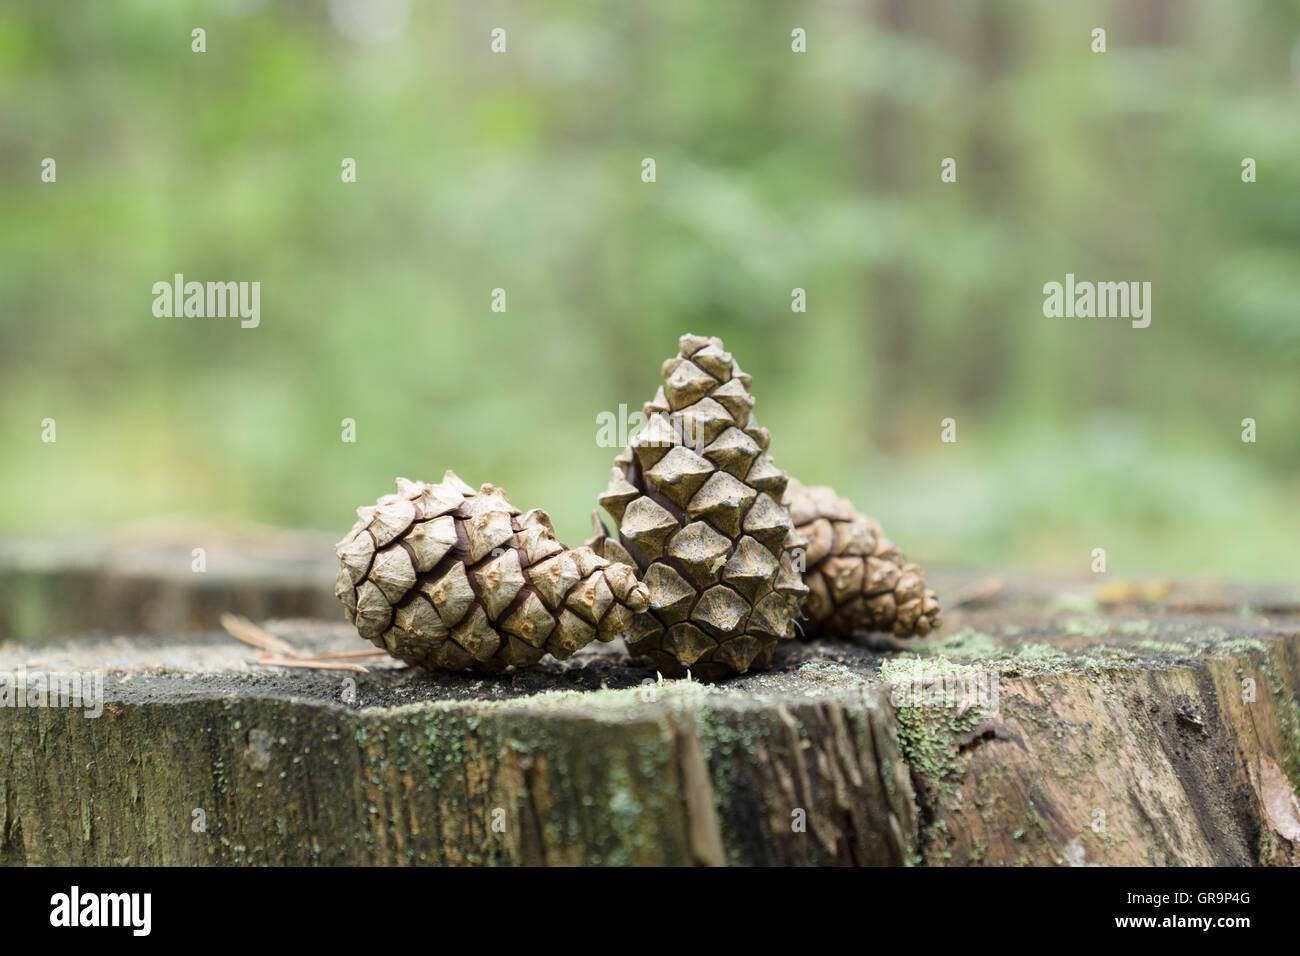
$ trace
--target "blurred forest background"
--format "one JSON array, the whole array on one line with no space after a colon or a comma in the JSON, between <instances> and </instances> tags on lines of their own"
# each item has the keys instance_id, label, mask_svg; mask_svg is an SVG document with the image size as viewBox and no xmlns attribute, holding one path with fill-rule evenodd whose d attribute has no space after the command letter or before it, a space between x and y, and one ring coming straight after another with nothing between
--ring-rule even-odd
<instances>
[{"instance_id":1,"label":"blurred forest background","mask_svg":"<svg viewBox=\"0 0 1300 956\"><path fill-rule=\"evenodd\" d=\"M562 539L579 544L616 449L596 445L596 415L649 399L681 331L720 335L749 373L776 460L807 483L832 483L872 515L921 564L1086 571L1093 547L1107 548L1111 575L1178 574L1283 580L1300 569L1300 4L1278 0L1111 0L1107 2L578 2L83 2L0 5L0 534L81 534L134 525L292 525L339 533L399 475L436 480L446 468L506 487L518 507L548 507ZM1153 324L1142 331L1121 320L1044 318L1042 286L1070 272L1082 279L1152 281ZM153 317L151 285L180 272L188 279L261 281L261 322ZM508 53L489 52L491 28L506 28ZM940 183L942 158L957 159L958 182ZM1108 53L1090 52L1092 28L1106 28ZM57 184L39 182L45 156L57 159ZM790 311L792 288L807 289L807 314ZM340 182L342 158L356 158L358 182ZM792 28L807 30L807 54L791 53ZM940 421L957 420L957 443L940 442ZM657 160L657 183L641 182L642 157ZM42 419L57 420L57 443L41 443ZM1246 156L1258 161L1258 183L1240 181ZM207 53L191 53L192 28L205 28ZM1241 442L1245 417L1258 421L1258 443ZM341 442L342 419L356 419L357 443ZM495 287L507 290L507 312L489 309Z\"/></svg>"}]
</instances>

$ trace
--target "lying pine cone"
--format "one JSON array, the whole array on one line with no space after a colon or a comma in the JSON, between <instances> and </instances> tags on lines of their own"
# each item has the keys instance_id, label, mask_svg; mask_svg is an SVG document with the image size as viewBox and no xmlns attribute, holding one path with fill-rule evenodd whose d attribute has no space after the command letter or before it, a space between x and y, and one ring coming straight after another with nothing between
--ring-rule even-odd
<instances>
[{"instance_id":1,"label":"lying pine cone","mask_svg":"<svg viewBox=\"0 0 1300 956\"><path fill-rule=\"evenodd\" d=\"M825 634L847 635L857 631L887 631L901 637L923 636L942 625L935 593L927 588L921 570L907 560L894 543L885 537L876 520L856 512L850 501L826 486L806 487L791 478L785 499L798 533L807 540L804 580L810 589L803 626L806 636Z\"/></svg>"},{"instance_id":2,"label":"lying pine cone","mask_svg":"<svg viewBox=\"0 0 1300 956\"><path fill-rule=\"evenodd\" d=\"M485 483L477 493L449 470L440 484L396 480L398 491L358 510L359 521L335 548L342 565L335 591L361 635L400 660L432 670L459 671L471 667L488 673L535 664L547 651L562 660L595 639L610 641L648 606L648 592L630 565L612 563L585 547L571 550L556 541L548 514L536 508L521 516L502 490Z\"/></svg>"},{"instance_id":3,"label":"lying pine cone","mask_svg":"<svg viewBox=\"0 0 1300 956\"><path fill-rule=\"evenodd\" d=\"M685 334L679 341L680 354L663 364L664 384L643 410L648 424L616 459L608 488L598 500L618 525L619 540L613 540L593 512L596 534L588 543L608 559L634 564L649 592L649 611L634 617L628 636L630 652L649 655L665 675L678 676L686 667L706 681L768 665L778 640L793 636L799 603L808 591L792 562L791 549L803 544L794 533L788 510L781 504L788 477L765 453L770 436L753 418L750 376L741 371L719 339Z\"/></svg>"}]
</instances>

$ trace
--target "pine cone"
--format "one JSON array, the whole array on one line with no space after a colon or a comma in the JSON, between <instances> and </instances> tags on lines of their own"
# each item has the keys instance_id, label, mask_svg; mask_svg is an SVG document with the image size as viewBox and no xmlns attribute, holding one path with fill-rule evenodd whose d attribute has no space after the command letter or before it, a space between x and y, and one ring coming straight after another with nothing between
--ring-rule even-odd
<instances>
[{"instance_id":1,"label":"pine cone","mask_svg":"<svg viewBox=\"0 0 1300 956\"><path fill-rule=\"evenodd\" d=\"M806 539L804 580L811 592L804 606L806 636L825 634L847 635L857 631L888 631L900 637L923 636L942 625L935 593L927 588L921 570L908 562L893 542L886 538L876 520L856 512L850 501L826 486L806 487L792 478L787 486L786 502L799 535Z\"/></svg>"},{"instance_id":2,"label":"pine cone","mask_svg":"<svg viewBox=\"0 0 1300 956\"><path fill-rule=\"evenodd\" d=\"M648 606L648 592L629 565L611 563L586 547L570 550L556 541L548 514L536 509L521 516L502 490L485 483L476 493L450 470L438 485L397 479L398 492L381 497L375 506L358 508L359 521L335 548L342 565L335 591L361 635L402 661L436 671L459 671L471 667L488 673L535 664L547 652L562 660L595 639L610 641Z\"/></svg>"},{"instance_id":3,"label":"pine cone","mask_svg":"<svg viewBox=\"0 0 1300 956\"><path fill-rule=\"evenodd\" d=\"M677 676L686 668L707 681L754 667L765 668L779 639L792 637L799 604L808 591L792 563L791 549L801 545L782 501L788 477L765 453L770 438L751 413L750 376L741 371L719 339L685 334L679 341L680 354L663 364L664 385L643 409L648 424L616 459L608 488L598 500L618 525L619 540L614 542L594 512L596 536L588 543L608 559L634 564L649 592L649 611L633 618L628 638L631 653L649 655L665 675Z\"/></svg>"}]
</instances>

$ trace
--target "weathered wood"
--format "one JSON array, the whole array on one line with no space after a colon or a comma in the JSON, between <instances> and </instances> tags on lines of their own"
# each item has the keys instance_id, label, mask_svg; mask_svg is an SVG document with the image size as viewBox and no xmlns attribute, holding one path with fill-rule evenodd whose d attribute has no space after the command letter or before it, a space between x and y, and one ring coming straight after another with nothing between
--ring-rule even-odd
<instances>
[{"instance_id":1,"label":"weathered wood","mask_svg":"<svg viewBox=\"0 0 1300 956\"><path fill-rule=\"evenodd\" d=\"M258 653L220 634L0 643L0 672L102 668L107 708L97 719L66 708L0 709L0 860L9 863L296 863L1171 864L1300 863L1300 602L1292 591L1185 589L1102 593L1137 603L1103 606L1089 586L1028 580L980 606L948 613L944 632L902 651L826 640L783 647L775 670L713 685L657 681L645 661L624 662L612 647L593 646L569 661L496 677L426 674L383 661L368 674L271 669L250 664ZM267 625L306 653L364 647L346 625L283 621ZM971 687L996 690L996 709L965 694ZM938 575L941 598L961 581Z\"/></svg>"},{"instance_id":2,"label":"weathered wood","mask_svg":"<svg viewBox=\"0 0 1300 956\"><path fill-rule=\"evenodd\" d=\"M434 677L396 667L361 675L275 671L247 666L245 649L217 638L190 646L152 642L50 648L41 660L67 669L93 664L102 654L122 667L107 679L108 710L97 719L63 709L0 711L0 751L11 756L0 777L7 801L5 852L9 862L621 863L903 861L915 822L907 774L887 722L887 702L851 688L822 699L789 697L777 707L685 682L638 686L647 669L629 672L608 653L584 656L585 664L504 678ZM302 648L355 647L341 627L281 631ZM771 790L809 812L815 839L790 831L790 809L762 798ZM205 810L208 833L191 832L194 809ZM171 666L151 673L141 664L155 652ZM14 666L20 655L0 654L0 670ZM195 660L194 670L175 669L186 656ZM357 701L344 700L355 678Z\"/></svg>"}]
</instances>

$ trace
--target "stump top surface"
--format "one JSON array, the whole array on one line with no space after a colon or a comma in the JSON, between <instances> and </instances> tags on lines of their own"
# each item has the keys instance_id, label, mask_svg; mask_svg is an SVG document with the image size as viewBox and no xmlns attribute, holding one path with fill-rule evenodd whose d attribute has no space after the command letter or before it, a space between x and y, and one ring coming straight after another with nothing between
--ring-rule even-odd
<instances>
[{"instance_id":1,"label":"stump top surface","mask_svg":"<svg viewBox=\"0 0 1300 956\"><path fill-rule=\"evenodd\" d=\"M901 641L882 635L864 635L855 640L788 641L778 650L772 670L742 675L713 685L680 685L675 692L707 695L711 705L768 706L783 699L859 694L903 672L975 665L1009 676L1171 665L1201 658L1235 654L1295 635L1300 627L1300 591L1209 585L1121 585L1029 578L1010 583L983 597L971 575L937 575L941 590L963 602L945 613L945 628L923 641ZM603 694L638 688L658 677L646 658L627 658L621 643L591 645L564 663L548 657L532 669L496 675L428 673L382 657L364 661L369 673L293 669L256 664L260 652L217 630L191 634L91 636L35 643L0 641L0 670L104 670L106 699L127 703L181 701L202 697L283 698L337 705L346 679L356 680L356 708L382 708L433 702L532 701L539 704L587 706L595 714L609 697L632 701L634 694ZM305 655L364 649L368 647L347 624L283 618L262 623Z\"/></svg>"}]
</instances>

